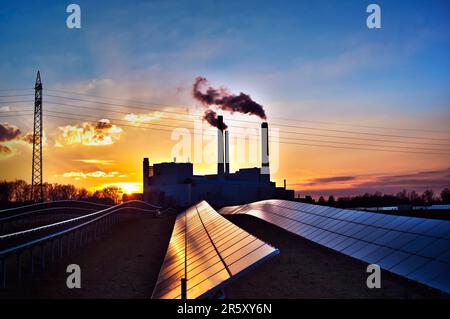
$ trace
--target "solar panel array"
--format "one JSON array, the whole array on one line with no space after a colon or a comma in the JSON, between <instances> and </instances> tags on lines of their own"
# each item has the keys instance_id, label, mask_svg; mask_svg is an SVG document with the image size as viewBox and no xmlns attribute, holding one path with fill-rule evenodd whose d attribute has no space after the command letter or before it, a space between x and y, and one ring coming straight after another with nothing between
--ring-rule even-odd
<instances>
[{"instance_id":1,"label":"solar panel array","mask_svg":"<svg viewBox=\"0 0 450 319\"><path fill-rule=\"evenodd\" d=\"M279 253L277 249L263 242L227 220L219 214L207 202L203 201L193 206L177 216L168 248L152 297L154 299L181 299L181 278L187 278L187 298L191 299L208 297L212 296L228 282L245 272L250 270L263 261Z\"/></svg>"},{"instance_id":2,"label":"solar panel array","mask_svg":"<svg viewBox=\"0 0 450 319\"><path fill-rule=\"evenodd\" d=\"M334 208L282 200L267 200L236 207L224 208L219 213L226 214L247 214L257 217L307 239L370 264L377 264L383 269L445 292L450 293L450 221L400 216Z\"/></svg>"}]
</instances>

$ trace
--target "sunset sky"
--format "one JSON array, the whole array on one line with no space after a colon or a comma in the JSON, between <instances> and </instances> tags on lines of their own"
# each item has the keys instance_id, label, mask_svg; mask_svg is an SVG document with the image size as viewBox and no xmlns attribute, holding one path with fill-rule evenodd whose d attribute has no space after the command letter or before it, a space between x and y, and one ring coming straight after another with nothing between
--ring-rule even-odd
<instances>
[{"instance_id":1,"label":"sunset sky","mask_svg":"<svg viewBox=\"0 0 450 319\"><path fill-rule=\"evenodd\" d=\"M213 88L225 87L232 94L245 93L264 107L271 131L272 179L281 186L285 177L289 187L305 195L348 195L379 191L389 194L404 189L421 191L430 188L438 192L450 183L450 1L374 1L382 7L382 29L372 31L366 27L366 7L371 1L74 1L81 6L82 29L66 28L66 3L59 1L3 1L0 8L0 180L31 179L31 147L29 139L33 123L34 82L37 70L41 72L44 90L44 180L48 182L69 183L93 189L107 185L119 185L128 193L141 189L143 157L150 157L150 163L171 161L178 144L177 135L197 127L196 135L191 134L191 151L178 156L177 161L194 161L195 174L215 173L215 130L200 120L205 109L192 95L192 86L197 76L205 77ZM234 138L247 134L257 138L261 119L255 116L232 114L220 111L229 127L231 140L231 170L259 165L259 149L236 146ZM195 152L194 142L202 141L202 159Z\"/></svg>"}]
</instances>

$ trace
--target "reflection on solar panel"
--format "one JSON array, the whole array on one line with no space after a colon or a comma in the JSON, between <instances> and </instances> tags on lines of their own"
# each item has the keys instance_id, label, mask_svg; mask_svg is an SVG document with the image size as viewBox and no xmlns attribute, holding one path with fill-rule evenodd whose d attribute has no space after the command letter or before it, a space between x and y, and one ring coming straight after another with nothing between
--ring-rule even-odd
<instances>
[{"instance_id":1,"label":"reflection on solar panel","mask_svg":"<svg viewBox=\"0 0 450 319\"><path fill-rule=\"evenodd\" d=\"M158 277L157 283L152 296L153 299L174 299L181 298L181 278L187 278L186 298L191 299L209 297L222 288L226 283L249 270L265 260L277 254L278 250L249 234L220 215L206 202L203 201L177 216L167 252Z\"/></svg>"},{"instance_id":2,"label":"reflection on solar panel","mask_svg":"<svg viewBox=\"0 0 450 319\"><path fill-rule=\"evenodd\" d=\"M437 220L390 215L334 208L282 200L267 200L232 208L224 208L219 212L223 214L245 214L252 215L312 241L355 258L371 264L378 264L381 268L440 290L450 293L450 221Z\"/></svg>"}]
</instances>

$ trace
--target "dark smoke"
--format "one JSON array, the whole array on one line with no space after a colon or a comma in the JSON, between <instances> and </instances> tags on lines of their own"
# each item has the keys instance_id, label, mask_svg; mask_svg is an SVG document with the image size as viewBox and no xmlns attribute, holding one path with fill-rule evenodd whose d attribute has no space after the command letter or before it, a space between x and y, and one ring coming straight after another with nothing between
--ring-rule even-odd
<instances>
[{"instance_id":1,"label":"dark smoke","mask_svg":"<svg viewBox=\"0 0 450 319\"><path fill-rule=\"evenodd\" d=\"M219 128L219 126L217 114L215 111L209 109L207 110L206 110L204 114L203 119L207 121L211 126ZM222 129L227 129L227 126L224 122L222 126Z\"/></svg>"},{"instance_id":2,"label":"dark smoke","mask_svg":"<svg viewBox=\"0 0 450 319\"><path fill-rule=\"evenodd\" d=\"M209 86L204 94L201 90L208 82L206 78L202 77L197 77L193 86L193 94L194 98L201 102L206 107L213 105L217 106L219 109L233 113L236 112L244 114L255 115L265 120L267 118L263 106L252 100L250 96L242 92L238 95L232 94L223 88L216 89ZM205 113L204 117L211 125L215 126L212 119L217 118L217 114L213 110L211 114L208 109Z\"/></svg>"}]
</instances>

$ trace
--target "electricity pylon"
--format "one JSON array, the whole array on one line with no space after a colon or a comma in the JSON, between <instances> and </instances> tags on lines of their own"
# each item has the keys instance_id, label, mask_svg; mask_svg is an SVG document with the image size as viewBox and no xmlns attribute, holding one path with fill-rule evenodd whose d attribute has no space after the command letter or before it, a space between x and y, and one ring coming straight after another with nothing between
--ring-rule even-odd
<instances>
[{"instance_id":1,"label":"electricity pylon","mask_svg":"<svg viewBox=\"0 0 450 319\"><path fill-rule=\"evenodd\" d=\"M43 130L42 107L42 84L40 74L38 70L35 85L35 96L34 119L33 141L32 164L32 180L31 197L31 201L38 202L42 202L44 199L42 177L42 142Z\"/></svg>"}]
</instances>

